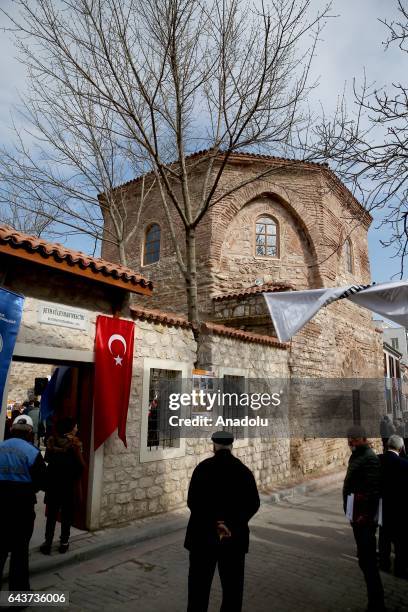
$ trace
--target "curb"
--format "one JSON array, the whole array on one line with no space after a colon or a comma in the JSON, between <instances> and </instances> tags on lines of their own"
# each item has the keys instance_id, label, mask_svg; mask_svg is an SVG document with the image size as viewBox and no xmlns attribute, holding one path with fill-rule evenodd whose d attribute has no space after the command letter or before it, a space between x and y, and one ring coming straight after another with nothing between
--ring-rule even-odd
<instances>
[{"instance_id":1,"label":"curb","mask_svg":"<svg viewBox=\"0 0 408 612\"><path fill-rule=\"evenodd\" d=\"M99 531L91 534L95 541L61 555L44 556L39 553L39 548L34 549L29 552L35 556L30 562L30 576L54 571L61 567L92 559L104 553L124 546L128 546L186 529L188 518L188 512L185 516L162 520L156 517L154 525L127 525L106 531ZM270 494L260 494L261 503L274 504L292 498L296 495L302 495L338 484L344 477L345 471L338 472L310 480L304 483L281 489ZM4 572L4 582L8 577L8 572Z\"/></svg>"},{"instance_id":2,"label":"curb","mask_svg":"<svg viewBox=\"0 0 408 612\"><path fill-rule=\"evenodd\" d=\"M312 479L304 483L294 485L290 487L278 490L270 494L260 494L260 498L263 503L274 504L292 498L296 495L305 495L311 492L326 488L326 487L333 486L344 480L345 470L342 470L333 474L329 474L318 478Z\"/></svg>"},{"instance_id":3,"label":"curb","mask_svg":"<svg viewBox=\"0 0 408 612\"><path fill-rule=\"evenodd\" d=\"M139 543L151 539L169 534L186 528L187 522L187 518L176 518L159 524L143 526L136 526L132 528L126 527L116 529L108 535L104 535L102 531L94 535L95 539L101 539L84 546L77 550L73 550L61 555L44 556L39 553L39 548L33 549L30 553L40 557L30 561L30 576L53 571L64 566L68 566L83 561L87 561L104 553L121 547ZM8 577L8 572L5 572L3 580L6 581Z\"/></svg>"}]
</instances>

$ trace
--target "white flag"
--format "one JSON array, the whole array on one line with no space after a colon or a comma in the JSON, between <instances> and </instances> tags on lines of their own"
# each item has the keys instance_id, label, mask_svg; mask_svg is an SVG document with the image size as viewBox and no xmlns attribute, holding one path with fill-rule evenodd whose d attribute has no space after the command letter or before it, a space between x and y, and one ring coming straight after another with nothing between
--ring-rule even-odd
<instances>
[{"instance_id":1,"label":"white flag","mask_svg":"<svg viewBox=\"0 0 408 612\"><path fill-rule=\"evenodd\" d=\"M288 341L298 331L323 307L336 300L346 298L355 303L387 318L403 326L408 328L408 281L399 281L374 285L352 285L334 288L327 288L299 291L263 293L280 342Z\"/></svg>"}]
</instances>

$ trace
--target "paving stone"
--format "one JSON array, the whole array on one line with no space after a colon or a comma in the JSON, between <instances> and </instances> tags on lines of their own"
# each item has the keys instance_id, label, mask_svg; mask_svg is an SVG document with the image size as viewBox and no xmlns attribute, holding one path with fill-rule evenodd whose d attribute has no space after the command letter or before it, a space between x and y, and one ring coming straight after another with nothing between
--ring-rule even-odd
<instances>
[{"instance_id":1,"label":"paving stone","mask_svg":"<svg viewBox=\"0 0 408 612\"><path fill-rule=\"evenodd\" d=\"M340 491L337 487L325 492L314 492L308 496L302 495L273 505L264 504L252 523L250 551L247 557L244 602L243 612L362 612L366 606L365 584L355 556L355 545L350 527L342 514ZM110 612L181 612L186 609L187 597L188 554L183 547L184 533L180 531L131 546L125 547L73 567L62 568L57 572L33 577L32 588L47 586L70 591L70 610L102 610ZM382 574L389 612L408 612L408 581ZM215 574L209 612L218 612L221 601L220 578Z\"/></svg>"}]
</instances>

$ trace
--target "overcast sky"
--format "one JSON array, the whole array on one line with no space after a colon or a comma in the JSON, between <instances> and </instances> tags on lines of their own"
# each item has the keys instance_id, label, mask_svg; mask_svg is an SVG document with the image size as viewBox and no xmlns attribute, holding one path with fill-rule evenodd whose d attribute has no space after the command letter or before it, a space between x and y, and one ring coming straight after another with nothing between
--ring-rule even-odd
<instances>
[{"instance_id":1,"label":"overcast sky","mask_svg":"<svg viewBox=\"0 0 408 612\"><path fill-rule=\"evenodd\" d=\"M351 87L353 76L361 83L364 67L369 81L375 81L380 85L406 79L408 74L406 57L392 48L385 53L382 43L386 37L386 29L377 19L386 17L390 20L395 13L395 0L334 0L332 13L338 16L329 20L322 35L313 67L313 77L320 77L320 86L314 93L311 100L312 105L316 107L321 102L327 111L334 108L338 97L346 84L346 95L352 105ZM0 76L1 80L0 97L0 137L5 145L10 137L10 114L18 97L18 92L23 94L25 81L23 68L15 58L16 52L7 34L0 33ZM373 280L378 282L388 280L399 270L399 262L392 258L392 253L382 248L379 241L385 235L378 230L378 220L375 219L369 234L371 263ZM79 239L70 241L73 247L86 249L86 244ZM312 6L317 9L326 3L322 0L312 0ZM0 0L1 7L10 6L9 0ZM0 25L6 22L0 14Z\"/></svg>"}]
</instances>

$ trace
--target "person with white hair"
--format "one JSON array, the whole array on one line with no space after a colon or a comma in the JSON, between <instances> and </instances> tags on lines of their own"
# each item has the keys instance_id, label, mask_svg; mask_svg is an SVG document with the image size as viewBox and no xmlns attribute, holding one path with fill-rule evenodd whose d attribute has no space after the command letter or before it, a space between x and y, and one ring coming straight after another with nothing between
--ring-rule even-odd
<instances>
[{"instance_id":1,"label":"person with white hair","mask_svg":"<svg viewBox=\"0 0 408 612\"><path fill-rule=\"evenodd\" d=\"M46 466L40 451L33 444L33 423L29 415L19 415L14 421L11 427L9 439L0 443L0 498L2 502L0 506L0 589L5 562L10 553L9 582L9 591L30 591L29 574L29 543L33 532L35 516L36 492L45 488ZM10 517L14 524L10 527Z\"/></svg>"},{"instance_id":2,"label":"person with white hair","mask_svg":"<svg viewBox=\"0 0 408 612\"><path fill-rule=\"evenodd\" d=\"M404 449L404 441L401 436L394 434L388 439L387 451L380 456L382 475L383 524L380 528L379 543L380 569L387 572L391 570L391 546L394 545L394 574L398 577L408 578L408 524L406 516L406 510L408 502L408 460L400 456Z\"/></svg>"}]
</instances>

